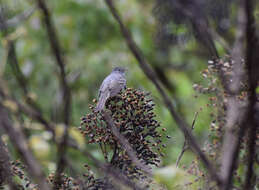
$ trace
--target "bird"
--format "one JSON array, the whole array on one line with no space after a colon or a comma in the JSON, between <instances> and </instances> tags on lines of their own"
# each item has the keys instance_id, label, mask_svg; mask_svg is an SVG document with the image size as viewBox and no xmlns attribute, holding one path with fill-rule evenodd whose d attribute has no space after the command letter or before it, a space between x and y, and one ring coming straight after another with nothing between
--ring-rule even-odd
<instances>
[{"instance_id":1,"label":"bird","mask_svg":"<svg viewBox=\"0 0 259 190\"><path fill-rule=\"evenodd\" d=\"M126 81L125 72L125 68L121 67L115 67L112 71L103 81L99 90L99 92L98 101L96 106L95 111L100 111L104 109L105 105L106 102L108 98L116 96L121 90L126 88Z\"/></svg>"}]
</instances>

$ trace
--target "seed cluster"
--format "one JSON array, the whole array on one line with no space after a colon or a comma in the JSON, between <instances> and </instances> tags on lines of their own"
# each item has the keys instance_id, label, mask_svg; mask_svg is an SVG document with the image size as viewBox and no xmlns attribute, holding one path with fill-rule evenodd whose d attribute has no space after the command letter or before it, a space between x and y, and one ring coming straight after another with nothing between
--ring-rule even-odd
<instances>
[{"instance_id":1,"label":"seed cluster","mask_svg":"<svg viewBox=\"0 0 259 190\"><path fill-rule=\"evenodd\" d=\"M37 184L33 184L30 179L25 173L24 170L27 168L18 160L14 161L12 161L10 162L11 166L12 175L18 177L20 181L20 183L17 183L17 184L19 188L19 189L23 190L24 189L28 190L37 189L38 185Z\"/></svg>"},{"instance_id":2,"label":"seed cluster","mask_svg":"<svg viewBox=\"0 0 259 190\"><path fill-rule=\"evenodd\" d=\"M153 109L155 105L150 97L150 94L139 90L135 90L131 88L128 88L122 91L116 96L108 99L106 103L106 109L110 111L115 125L119 131L129 143L136 154L136 155L141 162L147 165L154 165L158 166L160 162L160 156L162 156L162 149L166 145L162 145L161 134L156 130L161 124L155 119L155 115ZM142 171L132 163L132 162L126 151L113 134L103 118L102 113L94 111L94 106L90 106L91 112L82 118L80 130L82 134L86 137L88 144L98 144L101 148L105 158L109 163L118 168L126 175L131 178L136 178L142 175ZM96 103L96 99L92 102ZM112 152L112 155L108 154ZM161 130L165 131L166 129Z\"/></svg>"},{"instance_id":3,"label":"seed cluster","mask_svg":"<svg viewBox=\"0 0 259 190\"><path fill-rule=\"evenodd\" d=\"M61 181L59 186L58 184L58 189L61 190L77 190L81 189L79 187L78 181L71 177L70 177L63 173L61 173ZM57 187L55 181L55 173L52 173L48 176L47 181L48 183L54 187Z\"/></svg>"},{"instance_id":4,"label":"seed cluster","mask_svg":"<svg viewBox=\"0 0 259 190\"><path fill-rule=\"evenodd\" d=\"M84 183L84 187L89 190L95 190L99 189L112 190L117 188L114 188L113 184L109 182L108 178L105 177L100 179L96 179L94 175L94 173L91 169L91 167L87 164L85 164L84 167L86 168L86 172L83 176L85 177Z\"/></svg>"}]
</instances>

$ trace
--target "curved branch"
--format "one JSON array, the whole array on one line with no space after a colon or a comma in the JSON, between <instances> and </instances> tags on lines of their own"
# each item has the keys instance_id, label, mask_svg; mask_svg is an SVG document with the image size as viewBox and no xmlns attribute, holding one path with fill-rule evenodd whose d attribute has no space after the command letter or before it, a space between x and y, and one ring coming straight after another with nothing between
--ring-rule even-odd
<instances>
[{"instance_id":1,"label":"curved branch","mask_svg":"<svg viewBox=\"0 0 259 190\"><path fill-rule=\"evenodd\" d=\"M140 67L152 83L154 84L158 91L161 95L163 99L164 103L169 110L172 116L176 122L179 128L184 134L190 143L192 149L195 151L202 161L207 168L212 178L220 185L221 181L214 167L210 162L206 156L202 151L193 135L192 136L191 129L188 125L178 114L174 108L173 104L160 83L156 74L150 66L144 56L142 52L137 45L133 39L129 30L127 29L119 15L119 14L114 5L112 0L105 0L105 1L117 23L119 24L121 32L130 50L137 60L139 64Z\"/></svg>"}]
</instances>

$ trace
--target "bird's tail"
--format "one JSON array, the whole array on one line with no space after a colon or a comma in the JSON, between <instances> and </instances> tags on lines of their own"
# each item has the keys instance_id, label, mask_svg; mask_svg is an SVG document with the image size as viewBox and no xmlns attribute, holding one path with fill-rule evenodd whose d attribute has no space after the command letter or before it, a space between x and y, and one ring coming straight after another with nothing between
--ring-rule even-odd
<instances>
[{"instance_id":1,"label":"bird's tail","mask_svg":"<svg viewBox=\"0 0 259 190\"><path fill-rule=\"evenodd\" d=\"M100 111L104 109L106 101L107 100L109 96L106 94L102 94L99 99L97 105L95 109L95 111Z\"/></svg>"}]
</instances>

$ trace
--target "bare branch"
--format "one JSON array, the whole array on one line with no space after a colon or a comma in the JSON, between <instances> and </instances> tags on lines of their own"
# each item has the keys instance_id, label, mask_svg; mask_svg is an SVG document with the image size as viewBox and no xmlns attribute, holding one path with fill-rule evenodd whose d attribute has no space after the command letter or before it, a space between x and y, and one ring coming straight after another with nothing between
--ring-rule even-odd
<instances>
[{"instance_id":1,"label":"bare branch","mask_svg":"<svg viewBox=\"0 0 259 190\"><path fill-rule=\"evenodd\" d=\"M179 164L182 157L186 150L188 150L190 146L189 147L188 140L185 136L185 138L181 153L180 154L177 159L176 163L176 167L178 167ZM198 112L196 112L192 123L191 129L193 130L195 126L195 123L197 118Z\"/></svg>"},{"instance_id":2,"label":"bare branch","mask_svg":"<svg viewBox=\"0 0 259 190\"><path fill-rule=\"evenodd\" d=\"M60 76L61 84L63 92L64 104L64 114L63 112L64 121L65 125L69 125L70 119L71 94L69 86L67 82L66 76L64 58L63 60L62 52L55 27L51 18L51 15L44 0L38 0L38 5L43 15L43 20L47 30L49 40L53 54L60 71Z\"/></svg>"},{"instance_id":3,"label":"bare branch","mask_svg":"<svg viewBox=\"0 0 259 190\"><path fill-rule=\"evenodd\" d=\"M51 15L44 0L38 0L38 5L43 15L43 20L45 24L47 30L48 36L52 51L60 70L60 75L61 85L63 92L64 105L63 116L65 125L65 129L63 137L61 142L58 147L58 161L55 179L57 185L60 184L61 178L60 174L62 173L65 168L66 163L65 160L65 155L67 143L68 135L68 129L70 121L71 101L71 93L66 77L64 60L62 56L62 53L60 45L55 27L51 18Z\"/></svg>"},{"instance_id":4,"label":"bare branch","mask_svg":"<svg viewBox=\"0 0 259 190\"><path fill-rule=\"evenodd\" d=\"M8 45L8 60L13 70L14 75L16 78L17 82L21 88L25 96L26 101L32 108L26 106L7 96L4 92L1 86L0 87L0 96L9 100L14 101L17 105L20 111L21 111L29 115L34 119L37 120L44 125L46 129L52 133L54 139L55 139L55 135L54 126L48 122L47 121L43 116L42 112L39 107L29 96L29 89L28 84L26 78L23 74L19 66L17 55L15 49L15 45L14 41L10 40L7 39ZM1 5L0 18L0 23L3 27L4 26L2 30L5 37L7 34L7 23L5 19L6 10ZM35 7L34 6L31 10L32 13L35 9ZM28 12L26 14L29 16Z\"/></svg>"},{"instance_id":5,"label":"bare branch","mask_svg":"<svg viewBox=\"0 0 259 190\"><path fill-rule=\"evenodd\" d=\"M23 92L27 103L34 108L37 112L41 112L41 111L37 103L31 99L30 95L29 94L28 82L26 78L22 72L19 65L15 48L15 42L11 40L9 41L8 39L8 61L11 66L13 72L17 82L21 88Z\"/></svg>"},{"instance_id":6,"label":"bare branch","mask_svg":"<svg viewBox=\"0 0 259 190\"><path fill-rule=\"evenodd\" d=\"M7 111L4 109L3 105L0 104L0 125L6 132L10 138L13 143L25 162L28 168L28 171L30 175L39 185L40 189L44 190L48 190L50 189L48 185L45 180L43 172L40 165L39 164L29 149L28 144L25 139L24 135L19 127L14 127L9 120Z\"/></svg>"},{"instance_id":7,"label":"bare branch","mask_svg":"<svg viewBox=\"0 0 259 190\"><path fill-rule=\"evenodd\" d=\"M137 60L141 68L146 75L153 83L162 97L166 106L169 110L172 116L181 130L189 141L192 149L196 152L204 164L207 168L212 178L217 181L218 185L219 184L221 183L216 171L213 166L205 155L201 150L197 142L191 132L191 128L188 125L178 114L175 110L172 103L170 99L159 82L158 78L152 69L149 65L142 52L134 41L129 31L124 24L121 19L118 12L114 6L112 0L105 0L105 1L109 8L113 16L118 23L120 27L122 34L126 41L129 48Z\"/></svg>"},{"instance_id":8,"label":"bare branch","mask_svg":"<svg viewBox=\"0 0 259 190\"><path fill-rule=\"evenodd\" d=\"M45 126L46 130L50 131L52 133L53 137L55 137L55 133L54 126L45 119L42 114L31 108L27 106L26 105L19 102L13 98L12 98L5 94L3 90L1 89L1 85L0 88L0 96L6 100L13 102L17 106L19 111L24 113L33 119L38 121Z\"/></svg>"}]
</instances>

